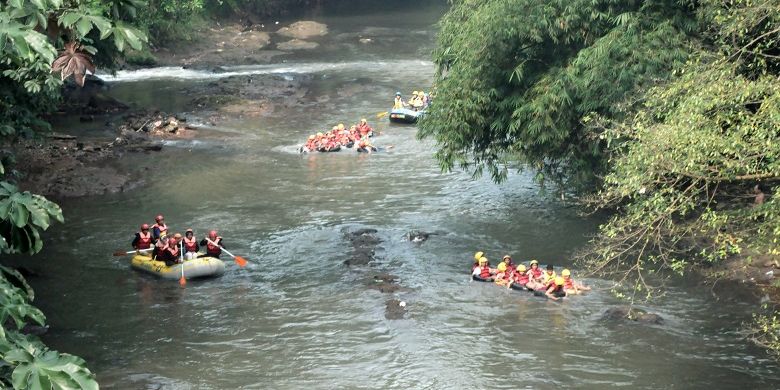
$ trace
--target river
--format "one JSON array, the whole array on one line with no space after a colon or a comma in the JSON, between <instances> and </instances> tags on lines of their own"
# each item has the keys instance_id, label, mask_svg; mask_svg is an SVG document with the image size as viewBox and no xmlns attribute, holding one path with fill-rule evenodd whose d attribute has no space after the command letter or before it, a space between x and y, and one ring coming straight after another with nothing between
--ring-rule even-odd
<instances>
[{"instance_id":1,"label":"river","mask_svg":"<svg viewBox=\"0 0 780 390\"><path fill-rule=\"evenodd\" d=\"M45 250L32 264L42 275L31 280L52 328L43 340L54 348L84 357L104 387L125 389L342 388L412 389L551 388L777 388L780 369L764 352L749 345L735 332L757 304L713 297L706 287L673 282L667 295L646 308L665 317L665 325L611 324L599 321L604 309L621 303L610 295L608 280L586 279L595 289L589 294L558 303L470 281L466 273L475 250L484 250L494 262L507 252L517 260L535 258L561 266L571 265L570 255L585 243L600 221L578 216L577 209L536 187L531 173L513 173L500 185L460 172L442 174L432 156L435 144L415 140L415 126L391 126L375 114L387 110L394 92L430 87L434 69L428 58L435 40L435 23L445 8L432 7L371 13L338 11L317 17L331 28L320 49L284 57L269 65L239 66L227 63L222 73L164 68L119 73L112 81L111 94L139 106L153 106L172 111L183 108L186 87L237 74L281 74L292 79L305 77L310 101L263 118L237 118L212 126L200 140L169 142L164 153L129 156L115 163L149 167L144 188L120 194L61 201L67 222L47 231ZM117 248L128 247L134 230L161 212L176 231L192 227L201 235L211 228L219 230L230 250L247 258L251 264L241 270L231 262L222 278L187 283L186 288L129 270L129 259L110 255ZM374 140L379 147L395 146L368 156L352 152L300 155L295 150L308 134L340 122L352 123L365 116L382 134ZM375 228L383 241L370 265L346 267L350 244L343 234L361 228ZM367 287L376 271L397 275L404 290L388 295ZM385 319L385 301L394 297L409 303L404 320ZM414 229L440 233L419 245L409 242L403 234ZM372 36L374 44L358 44L356 35Z\"/></svg>"}]
</instances>

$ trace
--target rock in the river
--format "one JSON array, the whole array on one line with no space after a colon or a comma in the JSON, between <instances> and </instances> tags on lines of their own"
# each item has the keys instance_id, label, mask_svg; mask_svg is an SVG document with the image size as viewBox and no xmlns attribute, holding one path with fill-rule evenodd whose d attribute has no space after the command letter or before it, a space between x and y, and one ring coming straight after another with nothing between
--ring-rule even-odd
<instances>
[{"instance_id":1,"label":"rock in the river","mask_svg":"<svg viewBox=\"0 0 780 390\"><path fill-rule=\"evenodd\" d=\"M438 233L431 233L420 231L412 230L414 231L411 231L406 234L406 238L410 241L416 243L421 243L429 239L430 236Z\"/></svg>"},{"instance_id":2,"label":"rock in the river","mask_svg":"<svg viewBox=\"0 0 780 390\"><path fill-rule=\"evenodd\" d=\"M292 39L291 41L282 42L277 44L277 50L305 50L318 48L319 44L315 42L306 41L299 39Z\"/></svg>"},{"instance_id":3,"label":"rock in the river","mask_svg":"<svg viewBox=\"0 0 780 390\"><path fill-rule=\"evenodd\" d=\"M376 236L376 229L365 228L350 232L345 234L345 235L352 245L352 250L348 259L343 263L349 266L354 265L366 265L374 260L375 250L382 249L378 244L381 243L381 239Z\"/></svg>"},{"instance_id":4,"label":"rock in the river","mask_svg":"<svg viewBox=\"0 0 780 390\"><path fill-rule=\"evenodd\" d=\"M307 38L326 35L328 31L327 25L312 21L298 21L287 27L283 27L277 31L278 34L284 36L299 39L309 39Z\"/></svg>"},{"instance_id":5,"label":"rock in the river","mask_svg":"<svg viewBox=\"0 0 780 390\"><path fill-rule=\"evenodd\" d=\"M660 325L664 323L664 319L660 315L653 313L649 313L643 310L626 306L618 306L607 309L602 316L602 320L606 321L615 322L632 321L647 324Z\"/></svg>"},{"instance_id":6,"label":"rock in the river","mask_svg":"<svg viewBox=\"0 0 780 390\"><path fill-rule=\"evenodd\" d=\"M406 303L397 299L391 299L386 301L386 305L385 316L388 319L402 319L406 311Z\"/></svg>"}]
</instances>

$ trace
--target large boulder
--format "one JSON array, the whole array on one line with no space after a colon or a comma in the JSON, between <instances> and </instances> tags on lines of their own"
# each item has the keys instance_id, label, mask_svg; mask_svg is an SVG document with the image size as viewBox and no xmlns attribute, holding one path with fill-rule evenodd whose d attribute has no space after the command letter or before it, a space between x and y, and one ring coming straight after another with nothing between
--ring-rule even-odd
<instances>
[{"instance_id":1,"label":"large boulder","mask_svg":"<svg viewBox=\"0 0 780 390\"><path fill-rule=\"evenodd\" d=\"M298 21L286 27L283 27L277 31L278 34L287 37L299 39L308 39L308 38L326 35L328 31L327 25L312 21Z\"/></svg>"},{"instance_id":2,"label":"large boulder","mask_svg":"<svg viewBox=\"0 0 780 390\"><path fill-rule=\"evenodd\" d=\"M654 325L660 325L664 323L664 319L660 315L653 313L649 313L643 310L626 306L618 306L607 309L602 316L602 321L613 322L635 322Z\"/></svg>"},{"instance_id":3,"label":"large boulder","mask_svg":"<svg viewBox=\"0 0 780 390\"><path fill-rule=\"evenodd\" d=\"M282 42L277 44L277 50L305 50L314 49L318 47L319 43L306 41L299 39L292 39L291 41Z\"/></svg>"}]
</instances>

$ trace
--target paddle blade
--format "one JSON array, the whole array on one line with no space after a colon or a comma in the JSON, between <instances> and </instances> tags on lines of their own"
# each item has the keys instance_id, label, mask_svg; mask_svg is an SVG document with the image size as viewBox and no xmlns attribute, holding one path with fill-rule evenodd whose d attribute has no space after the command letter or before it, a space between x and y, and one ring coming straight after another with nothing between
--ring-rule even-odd
<instances>
[{"instance_id":1,"label":"paddle blade","mask_svg":"<svg viewBox=\"0 0 780 390\"><path fill-rule=\"evenodd\" d=\"M181 286L185 286L186 284L186 280L183 275L179 280L179 283Z\"/></svg>"},{"instance_id":2,"label":"paddle blade","mask_svg":"<svg viewBox=\"0 0 780 390\"><path fill-rule=\"evenodd\" d=\"M118 250L113 253L113 256L123 256L127 255L126 251L125 251Z\"/></svg>"},{"instance_id":3,"label":"paddle blade","mask_svg":"<svg viewBox=\"0 0 780 390\"><path fill-rule=\"evenodd\" d=\"M381 118L389 114L389 112L380 112L382 113L378 113L376 117L379 118Z\"/></svg>"},{"instance_id":4,"label":"paddle blade","mask_svg":"<svg viewBox=\"0 0 780 390\"><path fill-rule=\"evenodd\" d=\"M240 256L235 256L235 260L236 264L240 267L245 267L247 263L247 260Z\"/></svg>"}]
</instances>

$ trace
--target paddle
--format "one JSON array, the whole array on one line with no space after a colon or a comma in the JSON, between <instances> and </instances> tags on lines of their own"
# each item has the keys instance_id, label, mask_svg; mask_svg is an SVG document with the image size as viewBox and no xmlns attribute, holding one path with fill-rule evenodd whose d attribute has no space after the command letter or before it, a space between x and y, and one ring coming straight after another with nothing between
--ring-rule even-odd
<instances>
[{"instance_id":1,"label":"paddle","mask_svg":"<svg viewBox=\"0 0 780 390\"><path fill-rule=\"evenodd\" d=\"M378 119L383 117L389 114L389 112L385 111L387 112L382 112L377 114L376 116Z\"/></svg>"},{"instance_id":2,"label":"paddle","mask_svg":"<svg viewBox=\"0 0 780 390\"><path fill-rule=\"evenodd\" d=\"M180 242L180 249L181 269L181 278L179 279L179 283L182 287L186 285L186 280L184 274L184 267L183 246L183 242L184 241Z\"/></svg>"},{"instance_id":3,"label":"paddle","mask_svg":"<svg viewBox=\"0 0 780 390\"><path fill-rule=\"evenodd\" d=\"M240 256L236 256L231 253L228 251L223 247L217 244L211 240L208 237L205 239L213 245L220 247L223 251L234 259L236 263L239 267L243 267L247 265L247 260Z\"/></svg>"},{"instance_id":4,"label":"paddle","mask_svg":"<svg viewBox=\"0 0 780 390\"><path fill-rule=\"evenodd\" d=\"M129 251L124 251L118 250L113 253L113 256L124 256L137 253L140 252L145 252L149 251L153 249L153 247L149 247L151 248L137 250Z\"/></svg>"}]
</instances>

